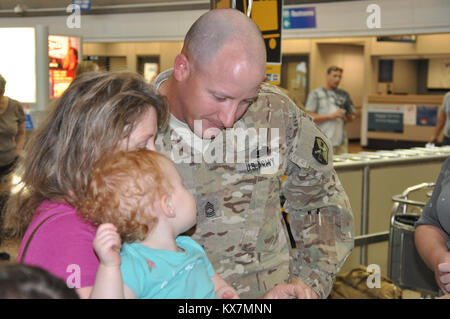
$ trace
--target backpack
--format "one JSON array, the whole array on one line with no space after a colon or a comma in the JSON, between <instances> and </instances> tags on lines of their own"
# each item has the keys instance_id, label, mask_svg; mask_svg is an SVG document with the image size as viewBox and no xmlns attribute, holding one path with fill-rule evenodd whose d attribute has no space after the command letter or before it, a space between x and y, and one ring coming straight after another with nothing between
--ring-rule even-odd
<instances>
[{"instance_id":1,"label":"backpack","mask_svg":"<svg viewBox=\"0 0 450 319\"><path fill-rule=\"evenodd\" d=\"M371 278L368 276L374 276L374 274L367 271L367 267L361 265L350 271L337 276L331 292L328 298L331 299L402 299L402 290L386 277L380 275L380 288L369 288L368 281L371 282Z\"/></svg>"}]
</instances>

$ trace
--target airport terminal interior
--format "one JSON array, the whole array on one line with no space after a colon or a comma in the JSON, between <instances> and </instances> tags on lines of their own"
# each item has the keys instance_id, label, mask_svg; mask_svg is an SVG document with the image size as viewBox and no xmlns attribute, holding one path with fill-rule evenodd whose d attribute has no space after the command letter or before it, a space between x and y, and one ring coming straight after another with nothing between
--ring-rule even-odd
<instances>
[{"instance_id":1,"label":"airport terminal interior","mask_svg":"<svg viewBox=\"0 0 450 319\"><path fill-rule=\"evenodd\" d=\"M376 0L372 1L280 0L197 0L193 1L133 0L112 0L64 1L2 0L0 4L0 73L7 81L5 95L22 102L26 118L26 141L41 123L51 103L63 94L74 78L76 65L86 61L96 62L100 70L113 72L125 70L140 73L149 84L160 73L173 67L174 61L182 49L185 33L196 19L212 8L229 8L234 5L253 19L261 29L267 48L266 81L277 86L302 110L310 112L312 103L309 97L315 89L327 87L330 65L342 69L338 87L349 94L353 107L353 120L344 125L348 148L329 157L348 197L353 212L355 246L340 270L329 298L401 298L405 299L438 298L442 293L437 286L434 274L419 256L414 243L415 225L431 195L443 164L450 154L450 146L444 145L445 129L438 132L437 138L433 140L443 107L445 94L450 91L450 0ZM20 241L0 238L0 252L10 254L0 265L16 262ZM2 194L12 191L9 182L2 181ZM371 280L382 284L370 290Z\"/></svg>"}]
</instances>

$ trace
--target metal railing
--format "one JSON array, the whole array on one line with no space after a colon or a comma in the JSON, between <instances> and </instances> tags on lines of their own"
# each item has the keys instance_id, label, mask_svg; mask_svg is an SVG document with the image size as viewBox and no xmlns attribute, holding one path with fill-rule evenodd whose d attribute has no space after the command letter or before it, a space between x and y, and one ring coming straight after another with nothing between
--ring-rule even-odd
<instances>
[{"instance_id":1,"label":"metal railing","mask_svg":"<svg viewBox=\"0 0 450 319\"><path fill-rule=\"evenodd\" d=\"M346 154L334 156L334 167L338 174L349 170L362 169L362 181L361 196L362 200L361 217L361 234L355 237L355 247L361 247L361 251L360 264L367 265L367 247L368 245L389 240L389 231L374 233L369 233L369 197L370 175L370 170L375 167L384 167L407 164L434 162L439 161L445 161L450 155L450 146L441 146L443 147L425 148L415 148L403 150L368 152L362 152L355 154ZM402 195L395 195L392 199L401 203L418 205L424 203L409 200L404 196L405 192L415 190L407 189ZM412 187L418 187L418 185Z\"/></svg>"}]
</instances>

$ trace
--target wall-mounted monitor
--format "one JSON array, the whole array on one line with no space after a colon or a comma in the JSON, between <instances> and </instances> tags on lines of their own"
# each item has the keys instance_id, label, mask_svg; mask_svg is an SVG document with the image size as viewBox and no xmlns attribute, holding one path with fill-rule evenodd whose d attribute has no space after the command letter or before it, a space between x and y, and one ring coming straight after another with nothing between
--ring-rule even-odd
<instances>
[{"instance_id":1,"label":"wall-mounted monitor","mask_svg":"<svg viewBox=\"0 0 450 319\"><path fill-rule=\"evenodd\" d=\"M36 103L36 47L35 28L0 28L0 38L2 46L0 50L0 72L7 82L6 86L5 95L24 103Z\"/></svg>"},{"instance_id":2,"label":"wall-mounted monitor","mask_svg":"<svg viewBox=\"0 0 450 319\"><path fill-rule=\"evenodd\" d=\"M383 83L389 83L393 82L393 67L394 61L391 59L381 59L379 61L378 78L378 82Z\"/></svg>"},{"instance_id":3,"label":"wall-mounted monitor","mask_svg":"<svg viewBox=\"0 0 450 319\"><path fill-rule=\"evenodd\" d=\"M53 35L49 35L48 40L49 64L49 76L50 82L49 89L51 98L59 97L71 83L75 76L75 70L79 60L80 44L80 38L76 37Z\"/></svg>"}]
</instances>

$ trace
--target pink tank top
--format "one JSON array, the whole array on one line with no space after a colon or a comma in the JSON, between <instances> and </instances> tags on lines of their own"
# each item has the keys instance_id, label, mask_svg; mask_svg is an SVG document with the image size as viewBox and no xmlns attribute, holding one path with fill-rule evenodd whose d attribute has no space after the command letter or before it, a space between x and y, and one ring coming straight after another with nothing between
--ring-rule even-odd
<instances>
[{"instance_id":1,"label":"pink tank top","mask_svg":"<svg viewBox=\"0 0 450 319\"><path fill-rule=\"evenodd\" d=\"M74 208L68 204L62 203L58 203L45 200L38 207L21 243L17 259L18 263L21 260L22 254L30 236L39 224L45 219L53 214L58 213L47 220L38 228L28 246L23 263L43 268L57 277L61 278L67 283L70 288L79 288L93 286L99 262L93 248L93 241L96 231L96 227L80 218Z\"/></svg>"}]
</instances>

